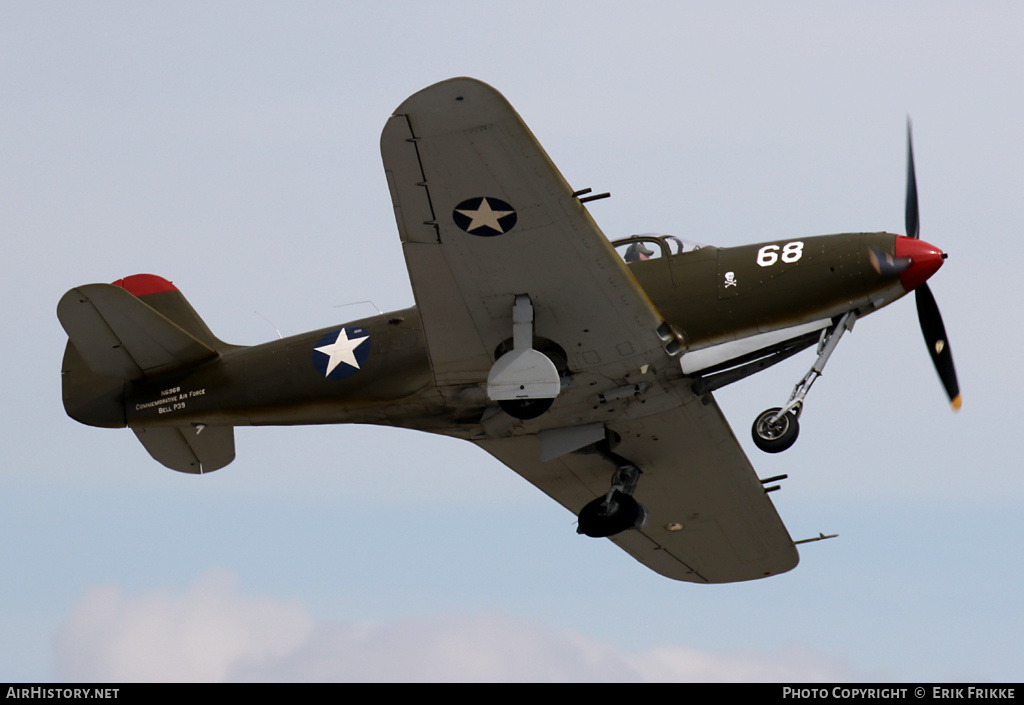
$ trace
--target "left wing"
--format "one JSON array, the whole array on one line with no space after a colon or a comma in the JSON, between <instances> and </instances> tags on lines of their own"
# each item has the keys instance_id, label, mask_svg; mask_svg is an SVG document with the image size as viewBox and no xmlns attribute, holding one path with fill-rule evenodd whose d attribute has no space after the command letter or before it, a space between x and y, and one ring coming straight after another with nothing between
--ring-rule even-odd
<instances>
[{"instance_id":1,"label":"left wing","mask_svg":"<svg viewBox=\"0 0 1024 705\"><path fill-rule=\"evenodd\" d=\"M440 388L481 383L491 369L498 346L512 335L512 311L516 295L529 295L535 314L535 335L555 340L567 352L570 369L601 369L604 375L618 377L647 363L668 359L662 349L669 337L657 331L664 321L517 113L498 91L474 79L456 78L428 87L407 99L388 122L381 137L381 151L413 290L422 320L436 383Z\"/></svg>"}]
</instances>

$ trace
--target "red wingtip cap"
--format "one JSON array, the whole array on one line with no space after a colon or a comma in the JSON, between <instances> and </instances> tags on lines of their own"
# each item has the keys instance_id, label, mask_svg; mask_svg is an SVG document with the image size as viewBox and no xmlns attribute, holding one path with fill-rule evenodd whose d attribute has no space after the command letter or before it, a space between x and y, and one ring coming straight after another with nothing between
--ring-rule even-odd
<instances>
[{"instance_id":1,"label":"red wingtip cap","mask_svg":"<svg viewBox=\"0 0 1024 705\"><path fill-rule=\"evenodd\" d=\"M178 291L173 283L159 276L151 274L138 274L129 276L113 282L113 285L121 287L136 296L141 296L168 291Z\"/></svg>"},{"instance_id":2,"label":"red wingtip cap","mask_svg":"<svg viewBox=\"0 0 1024 705\"><path fill-rule=\"evenodd\" d=\"M944 255L940 249L922 240L901 236L896 236L894 256L898 259L909 258L912 264L898 275L906 291L909 292L915 289L929 279L943 264Z\"/></svg>"}]
</instances>

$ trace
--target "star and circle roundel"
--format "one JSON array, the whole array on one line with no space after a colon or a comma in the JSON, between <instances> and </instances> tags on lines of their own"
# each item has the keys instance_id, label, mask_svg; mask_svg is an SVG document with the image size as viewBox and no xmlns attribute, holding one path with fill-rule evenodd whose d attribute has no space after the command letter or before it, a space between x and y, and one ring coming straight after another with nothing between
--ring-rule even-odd
<instances>
[{"instance_id":1,"label":"star and circle roundel","mask_svg":"<svg viewBox=\"0 0 1024 705\"><path fill-rule=\"evenodd\" d=\"M335 380L345 379L353 375L363 367L370 353L370 337L368 332L361 327L351 326L332 331L323 336L314 348L312 359L315 369L325 378Z\"/></svg>"},{"instance_id":2,"label":"star and circle roundel","mask_svg":"<svg viewBox=\"0 0 1024 705\"><path fill-rule=\"evenodd\" d=\"M475 197L460 202L453 210L452 217L457 226L464 231L474 236L491 237L506 234L515 227L517 220L517 214L513 207L505 201L492 197Z\"/></svg>"}]
</instances>

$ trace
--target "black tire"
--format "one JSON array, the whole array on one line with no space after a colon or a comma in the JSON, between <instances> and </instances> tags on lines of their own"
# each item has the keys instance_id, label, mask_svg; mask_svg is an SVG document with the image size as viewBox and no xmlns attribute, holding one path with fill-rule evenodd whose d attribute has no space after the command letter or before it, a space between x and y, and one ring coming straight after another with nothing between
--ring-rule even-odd
<instances>
[{"instance_id":1,"label":"black tire","mask_svg":"<svg viewBox=\"0 0 1024 705\"><path fill-rule=\"evenodd\" d=\"M768 421L780 411L780 406L763 411L755 420L752 427L752 437L755 444L762 452L773 453L782 452L790 448L796 441L799 434L799 424L796 416L791 410L773 424Z\"/></svg>"},{"instance_id":2,"label":"black tire","mask_svg":"<svg viewBox=\"0 0 1024 705\"><path fill-rule=\"evenodd\" d=\"M645 509L632 496L616 491L613 495L611 511L604 503L604 497L600 497L588 503L579 513L577 533L596 538L609 537L631 528L637 528L643 525L647 515Z\"/></svg>"},{"instance_id":3,"label":"black tire","mask_svg":"<svg viewBox=\"0 0 1024 705\"><path fill-rule=\"evenodd\" d=\"M499 400L499 405L506 413L515 418L522 420L529 420L538 417L550 408L554 400L552 397L547 399L531 399Z\"/></svg>"}]
</instances>

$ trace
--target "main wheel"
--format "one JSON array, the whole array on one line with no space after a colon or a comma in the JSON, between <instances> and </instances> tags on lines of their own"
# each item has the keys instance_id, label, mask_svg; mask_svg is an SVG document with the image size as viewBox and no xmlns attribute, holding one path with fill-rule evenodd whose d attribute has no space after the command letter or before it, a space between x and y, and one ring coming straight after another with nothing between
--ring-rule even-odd
<instances>
[{"instance_id":1,"label":"main wheel","mask_svg":"<svg viewBox=\"0 0 1024 705\"><path fill-rule=\"evenodd\" d=\"M577 533L584 534L590 537L609 537L631 528L641 528L646 521L647 511L632 496L616 491L613 495L611 504L606 506L604 497L600 497L588 503L579 513Z\"/></svg>"},{"instance_id":2,"label":"main wheel","mask_svg":"<svg viewBox=\"0 0 1024 705\"><path fill-rule=\"evenodd\" d=\"M785 451L795 443L799 434L799 424L796 415L791 411L787 413L774 422L770 420L782 410L779 406L762 412L755 420L752 427L752 437L755 444L762 451L769 453L777 453Z\"/></svg>"},{"instance_id":3,"label":"main wheel","mask_svg":"<svg viewBox=\"0 0 1024 705\"><path fill-rule=\"evenodd\" d=\"M521 420L528 420L538 417L550 408L554 400L553 398L542 398L540 399L527 399L499 400L499 406L509 415Z\"/></svg>"}]
</instances>

